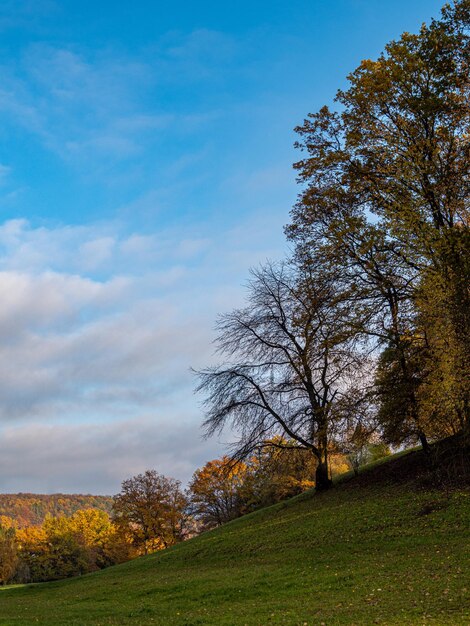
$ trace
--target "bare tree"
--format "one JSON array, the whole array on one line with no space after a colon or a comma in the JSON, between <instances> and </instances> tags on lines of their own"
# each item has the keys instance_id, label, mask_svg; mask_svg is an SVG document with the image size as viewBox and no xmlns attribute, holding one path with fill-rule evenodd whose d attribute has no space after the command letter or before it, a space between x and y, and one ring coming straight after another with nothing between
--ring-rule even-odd
<instances>
[{"instance_id":1,"label":"bare tree","mask_svg":"<svg viewBox=\"0 0 470 626\"><path fill-rule=\"evenodd\" d=\"M280 435L311 451L317 462L315 481L318 490L329 488L328 461L330 433L338 431L338 422L344 418L344 412L337 409L348 392L352 372L362 366L362 357L356 346L357 334L347 332L349 312L336 297L334 277L301 271L288 264L269 264L252 272L247 307L219 317L217 326L219 333L217 340L218 352L228 360L221 365L198 372L200 382L197 390L205 393L206 418L204 424L206 436L222 431L225 426L231 426L240 436L234 447L234 458L245 458L257 448L272 444L273 437Z\"/></svg>"}]
</instances>

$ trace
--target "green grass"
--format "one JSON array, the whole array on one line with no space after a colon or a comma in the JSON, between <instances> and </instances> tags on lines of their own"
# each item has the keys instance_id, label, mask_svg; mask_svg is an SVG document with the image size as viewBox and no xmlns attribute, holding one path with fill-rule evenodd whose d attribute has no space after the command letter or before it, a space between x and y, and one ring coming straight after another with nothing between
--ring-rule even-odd
<instances>
[{"instance_id":1,"label":"green grass","mask_svg":"<svg viewBox=\"0 0 470 626\"><path fill-rule=\"evenodd\" d=\"M470 549L470 493L465 490L440 491L417 489L415 483L376 479L384 466L376 467L357 479L343 480L330 492L316 495L311 492L237 520L221 528L157 554L87 576L60 582L8 588L0 592L0 625L125 625L170 624L259 625L280 624L337 625L383 624L388 626L413 624L466 625L470 623L469 589Z\"/></svg>"}]
</instances>

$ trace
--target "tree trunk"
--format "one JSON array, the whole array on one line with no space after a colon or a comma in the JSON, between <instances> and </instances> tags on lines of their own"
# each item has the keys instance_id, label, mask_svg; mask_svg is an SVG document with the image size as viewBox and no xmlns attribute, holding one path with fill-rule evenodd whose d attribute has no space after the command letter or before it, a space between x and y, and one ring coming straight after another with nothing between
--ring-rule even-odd
<instances>
[{"instance_id":1,"label":"tree trunk","mask_svg":"<svg viewBox=\"0 0 470 626\"><path fill-rule=\"evenodd\" d=\"M328 489L332 486L332 482L329 477L328 466L328 445L327 424L324 415L322 420L318 420L319 431L318 434L318 454L316 455L318 464L317 466L315 478L315 487L317 491L323 491Z\"/></svg>"},{"instance_id":2,"label":"tree trunk","mask_svg":"<svg viewBox=\"0 0 470 626\"><path fill-rule=\"evenodd\" d=\"M315 477L315 485L316 491L324 491L328 489L332 486L332 482L328 475L328 467L326 462L320 462L317 467Z\"/></svg>"},{"instance_id":3,"label":"tree trunk","mask_svg":"<svg viewBox=\"0 0 470 626\"><path fill-rule=\"evenodd\" d=\"M425 434L423 431L419 430L418 433L418 437L420 442L422 446L423 452L424 450L425 454L430 454L431 450Z\"/></svg>"}]
</instances>

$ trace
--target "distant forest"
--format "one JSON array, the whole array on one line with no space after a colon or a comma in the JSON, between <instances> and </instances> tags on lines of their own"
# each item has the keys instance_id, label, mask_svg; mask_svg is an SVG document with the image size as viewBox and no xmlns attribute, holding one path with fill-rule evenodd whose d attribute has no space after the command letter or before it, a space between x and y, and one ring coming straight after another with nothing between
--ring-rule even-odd
<instances>
[{"instance_id":1,"label":"distant forest","mask_svg":"<svg viewBox=\"0 0 470 626\"><path fill-rule=\"evenodd\" d=\"M3 516L12 519L17 527L22 528L28 526L40 526L48 514L55 517L64 515L68 517L79 510L92 508L104 511L110 515L113 501L111 496L104 496L73 494L55 494L49 495L21 493L17 494L0 494L0 518Z\"/></svg>"}]
</instances>

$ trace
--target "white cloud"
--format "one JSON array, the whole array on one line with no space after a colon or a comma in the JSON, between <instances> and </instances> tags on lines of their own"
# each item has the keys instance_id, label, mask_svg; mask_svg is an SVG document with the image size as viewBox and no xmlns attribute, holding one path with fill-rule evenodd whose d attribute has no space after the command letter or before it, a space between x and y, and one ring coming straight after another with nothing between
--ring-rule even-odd
<instances>
[{"instance_id":1,"label":"white cloud","mask_svg":"<svg viewBox=\"0 0 470 626\"><path fill-rule=\"evenodd\" d=\"M25 419L41 416L45 419L78 419L84 414L100 418L118 412L132 414L142 405L156 406L178 385L190 394L191 380L187 369L204 353L209 357L207 348L210 344L208 330L200 330L201 320L194 316L193 321L200 331L188 337L188 313L167 298L141 293L137 284L128 279L115 278L104 283L70 275L44 274L30 276L10 272L0 274L0 288L5 295L0 321L0 415L4 420ZM100 392L110 389L119 389L119 395Z\"/></svg>"},{"instance_id":2,"label":"white cloud","mask_svg":"<svg viewBox=\"0 0 470 626\"><path fill-rule=\"evenodd\" d=\"M127 474L151 467L187 479L197 465L223 452L217 442L199 444L201 412L193 393L194 381L189 368L207 366L213 358L213 326L217 313L241 304L248 265L279 251L282 235L257 237L262 223L253 221L211 237L192 228L156 233L127 233L115 222L79 226L35 227L25 220L13 220L0 225L0 290L3 298L0 314L0 426L0 463L5 467L1 489L98 491L114 489Z\"/></svg>"},{"instance_id":3,"label":"white cloud","mask_svg":"<svg viewBox=\"0 0 470 626\"><path fill-rule=\"evenodd\" d=\"M115 238L108 236L106 237L101 237L87 241L80 246L79 254L83 257L84 267L86 269L95 269L111 258L115 244Z\"/></svg>"},{"instance_id":4,"label":"white cloud","mask_svg":"<svg viewBox=\"0 0 470 626\"><path fill-rule=\"evenodd\" d=\"M27 427L9 427L0 434L0 492L30 491L35 492L67 492L113 494L119 491L122 480L151 468L185 482L189 480L195 469L219 454L219 447L216 441L203 441L196 423L188 421L184 415L174 417L170 422L163 416L153 416L98 425L81 426L32 424Z\"/></svg>"}]
</instances>

